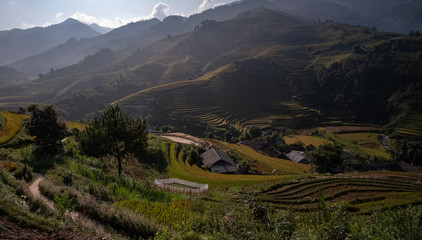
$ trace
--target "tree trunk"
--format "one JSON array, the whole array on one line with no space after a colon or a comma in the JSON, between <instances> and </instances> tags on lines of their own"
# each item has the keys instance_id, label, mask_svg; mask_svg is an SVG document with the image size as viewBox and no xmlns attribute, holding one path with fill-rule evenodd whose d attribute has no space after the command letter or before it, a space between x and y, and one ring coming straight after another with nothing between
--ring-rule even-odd
<instances>
[{"instance_id":1,"label":"tree trunk","mask_svg":"<svg viewBox=\"0 0 422 240\"><path fill-rule=\"evenodd\" d=\"M120 156L120 154L118 154L118 176L120 177L121 176L122 166L122 160Z\"/></svg>"}]
</instances>

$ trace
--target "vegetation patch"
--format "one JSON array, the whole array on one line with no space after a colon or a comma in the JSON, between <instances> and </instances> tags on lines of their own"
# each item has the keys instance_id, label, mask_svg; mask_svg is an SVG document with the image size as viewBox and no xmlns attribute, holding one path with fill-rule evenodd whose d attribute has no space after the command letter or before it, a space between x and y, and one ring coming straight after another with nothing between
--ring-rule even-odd
<instances>
[{"instance_id":1,"label":"vegetation patch","mask_svg":"<svg viewBox=\"0 0 422 240\"><path fill-rule=\"evenodd\" d=\"M7 143L17 136L15 135L17 135L20 131L22 127L23 121L26 116L18 114L8 112L0 111L0 114L5 118L6 122L5 126L0 130L0 145L3 144Z\"/></svg>"},{"instance_id":2,"label":"vegetation patch","mask_svg":"<svg viewBox=\"0 0 422 240\"><path fill-rule=\"evenodd\" d=\"M346 174L344 177L329 177L306 180L275 185L260 193L260 198L273 206L283 208L292 208L298 210L313 208L317 209L320 203L319 198L320 191L324 192L325 200L330 203L341 202L345 202L353 206L354 211L367 212L384 208L404 205L412 203L420 203L422 200L422 184L416 181L410 176L402 178L397 178L393 175L380 178L366 174L363 178Z\"/></svg>"},{"instance_id":3,"label":"vegetation patch","mask_svg":"<svg viewBox=\"0 0 422 240\"><path fill-rule=\"evenodd\" d=\"M192 218L193 213L188 210L189 201L185 200L174 200L170 203L163 203L153 202L146 200L129 200L115 203L114 206L126 208L136 213L140 214L150 220L156 223L172 227L170 228L182 227L179 225L189 224Z\"/></svg>"}]
</instances>

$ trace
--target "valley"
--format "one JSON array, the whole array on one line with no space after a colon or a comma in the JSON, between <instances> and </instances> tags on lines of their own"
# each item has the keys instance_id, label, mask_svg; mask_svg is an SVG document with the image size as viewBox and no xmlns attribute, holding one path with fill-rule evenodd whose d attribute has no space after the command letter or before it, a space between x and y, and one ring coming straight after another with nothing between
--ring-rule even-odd
<instances>
[{"instance_id":1,"label":"valley","mask_svg":"<svg viewBox=\"0 0 422 240\"><path fill-rule=\"evenodd\" d=\"M225 3L204 0L197 13L188 16L168 15L169 5L157 3L151 16L112 29L70 18L61 23L45 27L0 31L0 84L0 239L195 239L422 239L422 38L418 29L422 30L421 5L418 1L278 0L247 0ZM214 7L201 10L207 3Z\"/></svg>"}]
</instances>

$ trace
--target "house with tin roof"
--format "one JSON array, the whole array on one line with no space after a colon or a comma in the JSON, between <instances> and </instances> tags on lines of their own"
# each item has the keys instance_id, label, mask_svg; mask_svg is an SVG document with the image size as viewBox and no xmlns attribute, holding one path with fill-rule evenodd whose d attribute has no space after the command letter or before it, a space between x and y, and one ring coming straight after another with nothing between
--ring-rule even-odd
<instances>
[{"instance_id":1,"label":"house with tin roof","mask_svg":"<svg viewBox=\"0 0 422 240\"><path fill-rule=\"evenodd\" d=\"M292 151L287 154L286 155L287 158L294 162L304 164L309 164L309 160L305 157L303 152L299 151Z\"/></svg>"},{"instance_id":2,"label":"house with tin roof","mask_svg":"<svg viewBox=\"0 0 422 240\"><path fill-rule=\"evenodd\" d=\"M236 165L233 161L226 153L214 148L211 148L211 149L201 154L200 157L202 161L204 167L209 168L212 172L219 173L236 173L237 169Z\"/></svg>"}]
</instances>

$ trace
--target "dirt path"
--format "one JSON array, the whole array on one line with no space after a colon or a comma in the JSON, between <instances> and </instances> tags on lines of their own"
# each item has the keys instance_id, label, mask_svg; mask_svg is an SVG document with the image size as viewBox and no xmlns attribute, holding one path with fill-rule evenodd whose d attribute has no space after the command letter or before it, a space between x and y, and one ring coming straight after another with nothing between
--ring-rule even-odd
<instances>
[{"instance_id":1,"label":"dirt path","mask_svg":"<svg viewBox=\"0 0 422 240\"><path fill-rule=\"evenodd\" d=\"M35 198L40 200L47 206L51 209L54 210L56 210L54 202L42 195L39 189L39 183L45 178L40 174L35 173L33 174L36 179L35 180L29 187L30 192L31 192L34 197Z\"/></svg>"},{"instance_id":2,"label":"dirt path","mask_svg":"<svg viewBox=\"0 0 422 240\"><path fill-rule=\"evenodd\" d=\"M195 137L187 134L181 133L165 133L167 134L163 134L160 136L168 139L172 141L184 144L189 144L194 145L200 147L207 148L211 148L212 146L213 145L209 142Z\"/></svg>"},{"instance_id":3,"label":"dirt path","mask_svg":"<svg viewBox=\"0 0 422 240\"><path fill-rule=\"evenodd\" d=\"M89 218L89 216L86 216L78 212L66 210L65 215L73 222L78 225L82 226L83 228L87 228L95 232L96 235L104 236L102 239L112 239L111 236L106 227L96 221ZM44 176L37 173L32 173L35 178L34 182L29 186L29 190L34 197L34 198L38 199L51 209L55 211L56 209L54 202L46 197L40 192L39 187L40 182L44 180Z\"/></svg>"}]
</instances>

